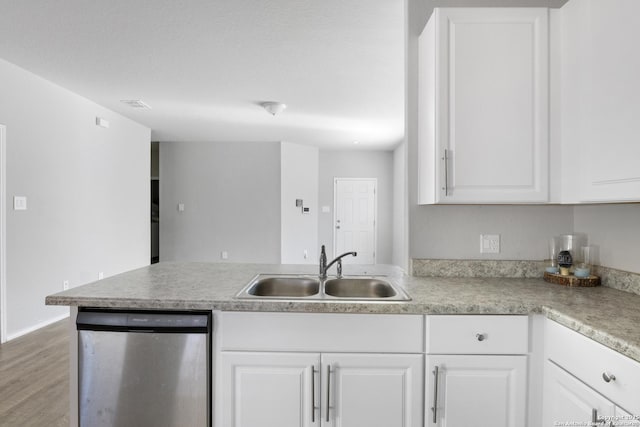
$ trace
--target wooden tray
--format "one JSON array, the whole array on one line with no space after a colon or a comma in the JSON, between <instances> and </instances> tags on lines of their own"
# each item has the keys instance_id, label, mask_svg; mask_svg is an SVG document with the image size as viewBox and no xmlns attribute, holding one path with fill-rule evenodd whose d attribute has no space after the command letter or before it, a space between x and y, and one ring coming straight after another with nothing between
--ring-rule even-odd
<instances>
[{"instance_id":1,"label":"wooden tray","mask_svg":"<svg viewBox=\"0 0 640 427\"><path fill-rule=\"evenodd\" d=\"M588 277L584 278L580 278L572 275L563 276L559 274L544 272L544 280L547 282L565 286L574 287L592 287L599 286L601 283L600 277L592 275Z\"/></svg>"}]
</instances>

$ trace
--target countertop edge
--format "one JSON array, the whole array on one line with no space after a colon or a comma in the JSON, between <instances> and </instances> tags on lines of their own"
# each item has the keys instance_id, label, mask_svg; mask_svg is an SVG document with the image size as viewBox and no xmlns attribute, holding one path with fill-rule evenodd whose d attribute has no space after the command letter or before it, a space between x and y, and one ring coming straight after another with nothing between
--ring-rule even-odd
<instances>
[{"instance_id":1,"label":"countertop edge","mask_svg":"<svg viewBox=\"0 0 640 427\"><path fill-rule=\"evenodd\" d=\"M605 331L589 325L562 312L554 308L545 306L542 311L546 318L550 319L603 345L608 348L613 350L640 363L640 350L637 346L631 345L625 341L605 332Z\"/></svg>"},{"instance_id":2,"label":"countertop edge","mask_svg":"<svg viewBox=\"0 0 640 427\"><path fill-rule=\"evenodd\" d=\"M400 302L391 303L367 302L306 302L275 300L271 301L240 300L226 301L199 301L158 299L154 300L119 299L115 298L104 299L55 296L47 296L46 305L54 305L107 308L129 308L152 309L239 311L256 312L336 313L367 314L399 314L432 315L440 314L449 315L457 314L474 315L527 315L540 314L617 352L640 363L640 349L616 337L550 306L531 305L521 304L498 309L493 305L470 304L451 305L425 304L408 304Z\"/></svg>"}]
</instances>

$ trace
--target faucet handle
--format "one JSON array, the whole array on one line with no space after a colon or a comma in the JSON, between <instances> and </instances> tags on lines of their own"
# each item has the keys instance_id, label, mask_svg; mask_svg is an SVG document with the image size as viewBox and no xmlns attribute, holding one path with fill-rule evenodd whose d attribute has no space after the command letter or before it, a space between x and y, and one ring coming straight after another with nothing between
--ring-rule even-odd
<instances>
[{"instance_id":1,"label":"faucet handle","mask_svg":"<svg viewBox=\"0 0 640 427\"><path fill-rule=\"evenodd\" d=\"M342 260L340 259L338 259L336 268L337 270L337 278L341 278L342 276Z\"/></svg>"}]
</instances>

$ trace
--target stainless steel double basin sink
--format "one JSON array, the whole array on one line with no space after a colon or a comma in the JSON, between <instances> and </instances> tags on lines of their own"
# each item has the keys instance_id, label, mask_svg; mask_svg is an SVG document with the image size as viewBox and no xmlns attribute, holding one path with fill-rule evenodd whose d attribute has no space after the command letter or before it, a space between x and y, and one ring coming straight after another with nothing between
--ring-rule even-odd
<instances>
[{"instance_id":1,"label":"stainless steel double basin sink","mask_svg":"<svg viewBox=\"0 0 640 427\"><path fill-rule=\"evenodd\" d=\"M383 276L346 276L339 278L330 278L322 279L317 276L309 275L280 275L260 274L255 277L237 294L236 298L249 299L307 300L338 301L342 300L349 301L407 301L411 299L404 291Z\"/></svg>"}]
</instances>

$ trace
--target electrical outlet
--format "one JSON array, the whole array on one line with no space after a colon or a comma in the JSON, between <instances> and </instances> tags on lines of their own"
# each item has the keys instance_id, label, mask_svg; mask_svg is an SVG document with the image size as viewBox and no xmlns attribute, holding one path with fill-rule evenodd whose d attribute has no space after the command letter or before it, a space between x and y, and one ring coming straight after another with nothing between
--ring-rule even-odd
<instances>
[{"instance_id":1,"label":"electrical outlet","mask_svg":"<svg viewBox=\"0 0 640 427\"><path fill-rule=\"evenodd\" d=\"M221 254L221 259L226 260L228 259L228 252L226 251L222 251Z\"/></svg>"},{"instance_id":2,"label":"electrical outlet","mask_svg":"<svg viewBox=\"0 0 640 427\"><path fill-rule=\"evenodd\" d=\"M69 288L69 282L68 280L64 280L63 283L63 290L68 290Z\"/></svg>"},{"instance_id":3,"label":"electrical outlet","mask_svg":"<svg viewBox=\"0 0 640 427\"><path fill-rule=\"evenodd\" d=\"M308 250L305 249L303 252L303 258L306 259L308 258Z\"/></svg>"},{"instance_id":4,"label":"electrical outlet","mask_svg":"<svg viewBox=\"0 0 640 427\"><path fill-rule=\"evenodd\" d=\"M104 274L103 272L99 272L98 275L98 280L100 280L104 278Z\"/></svg>"},{"instance_id":5,"label":"electrical outlet","mask_svg":"<svg viewBox=\"0 0 640 427\"><path fill-rule=\"evenodd\" d=\"M27 210L27 197L23 196L14 196L13 202L14 210Z\"/></svg>"},{"instance_id":6,"label":"electrical outlet","mask_svg":"<svg viewBox=\"0 0 640 427\"><path fill-rule=\"evenodd\" d=\"M500 234L481 234L480 237L480 253L495 254L500 253Z\"/></svg>"}]
</instances>

